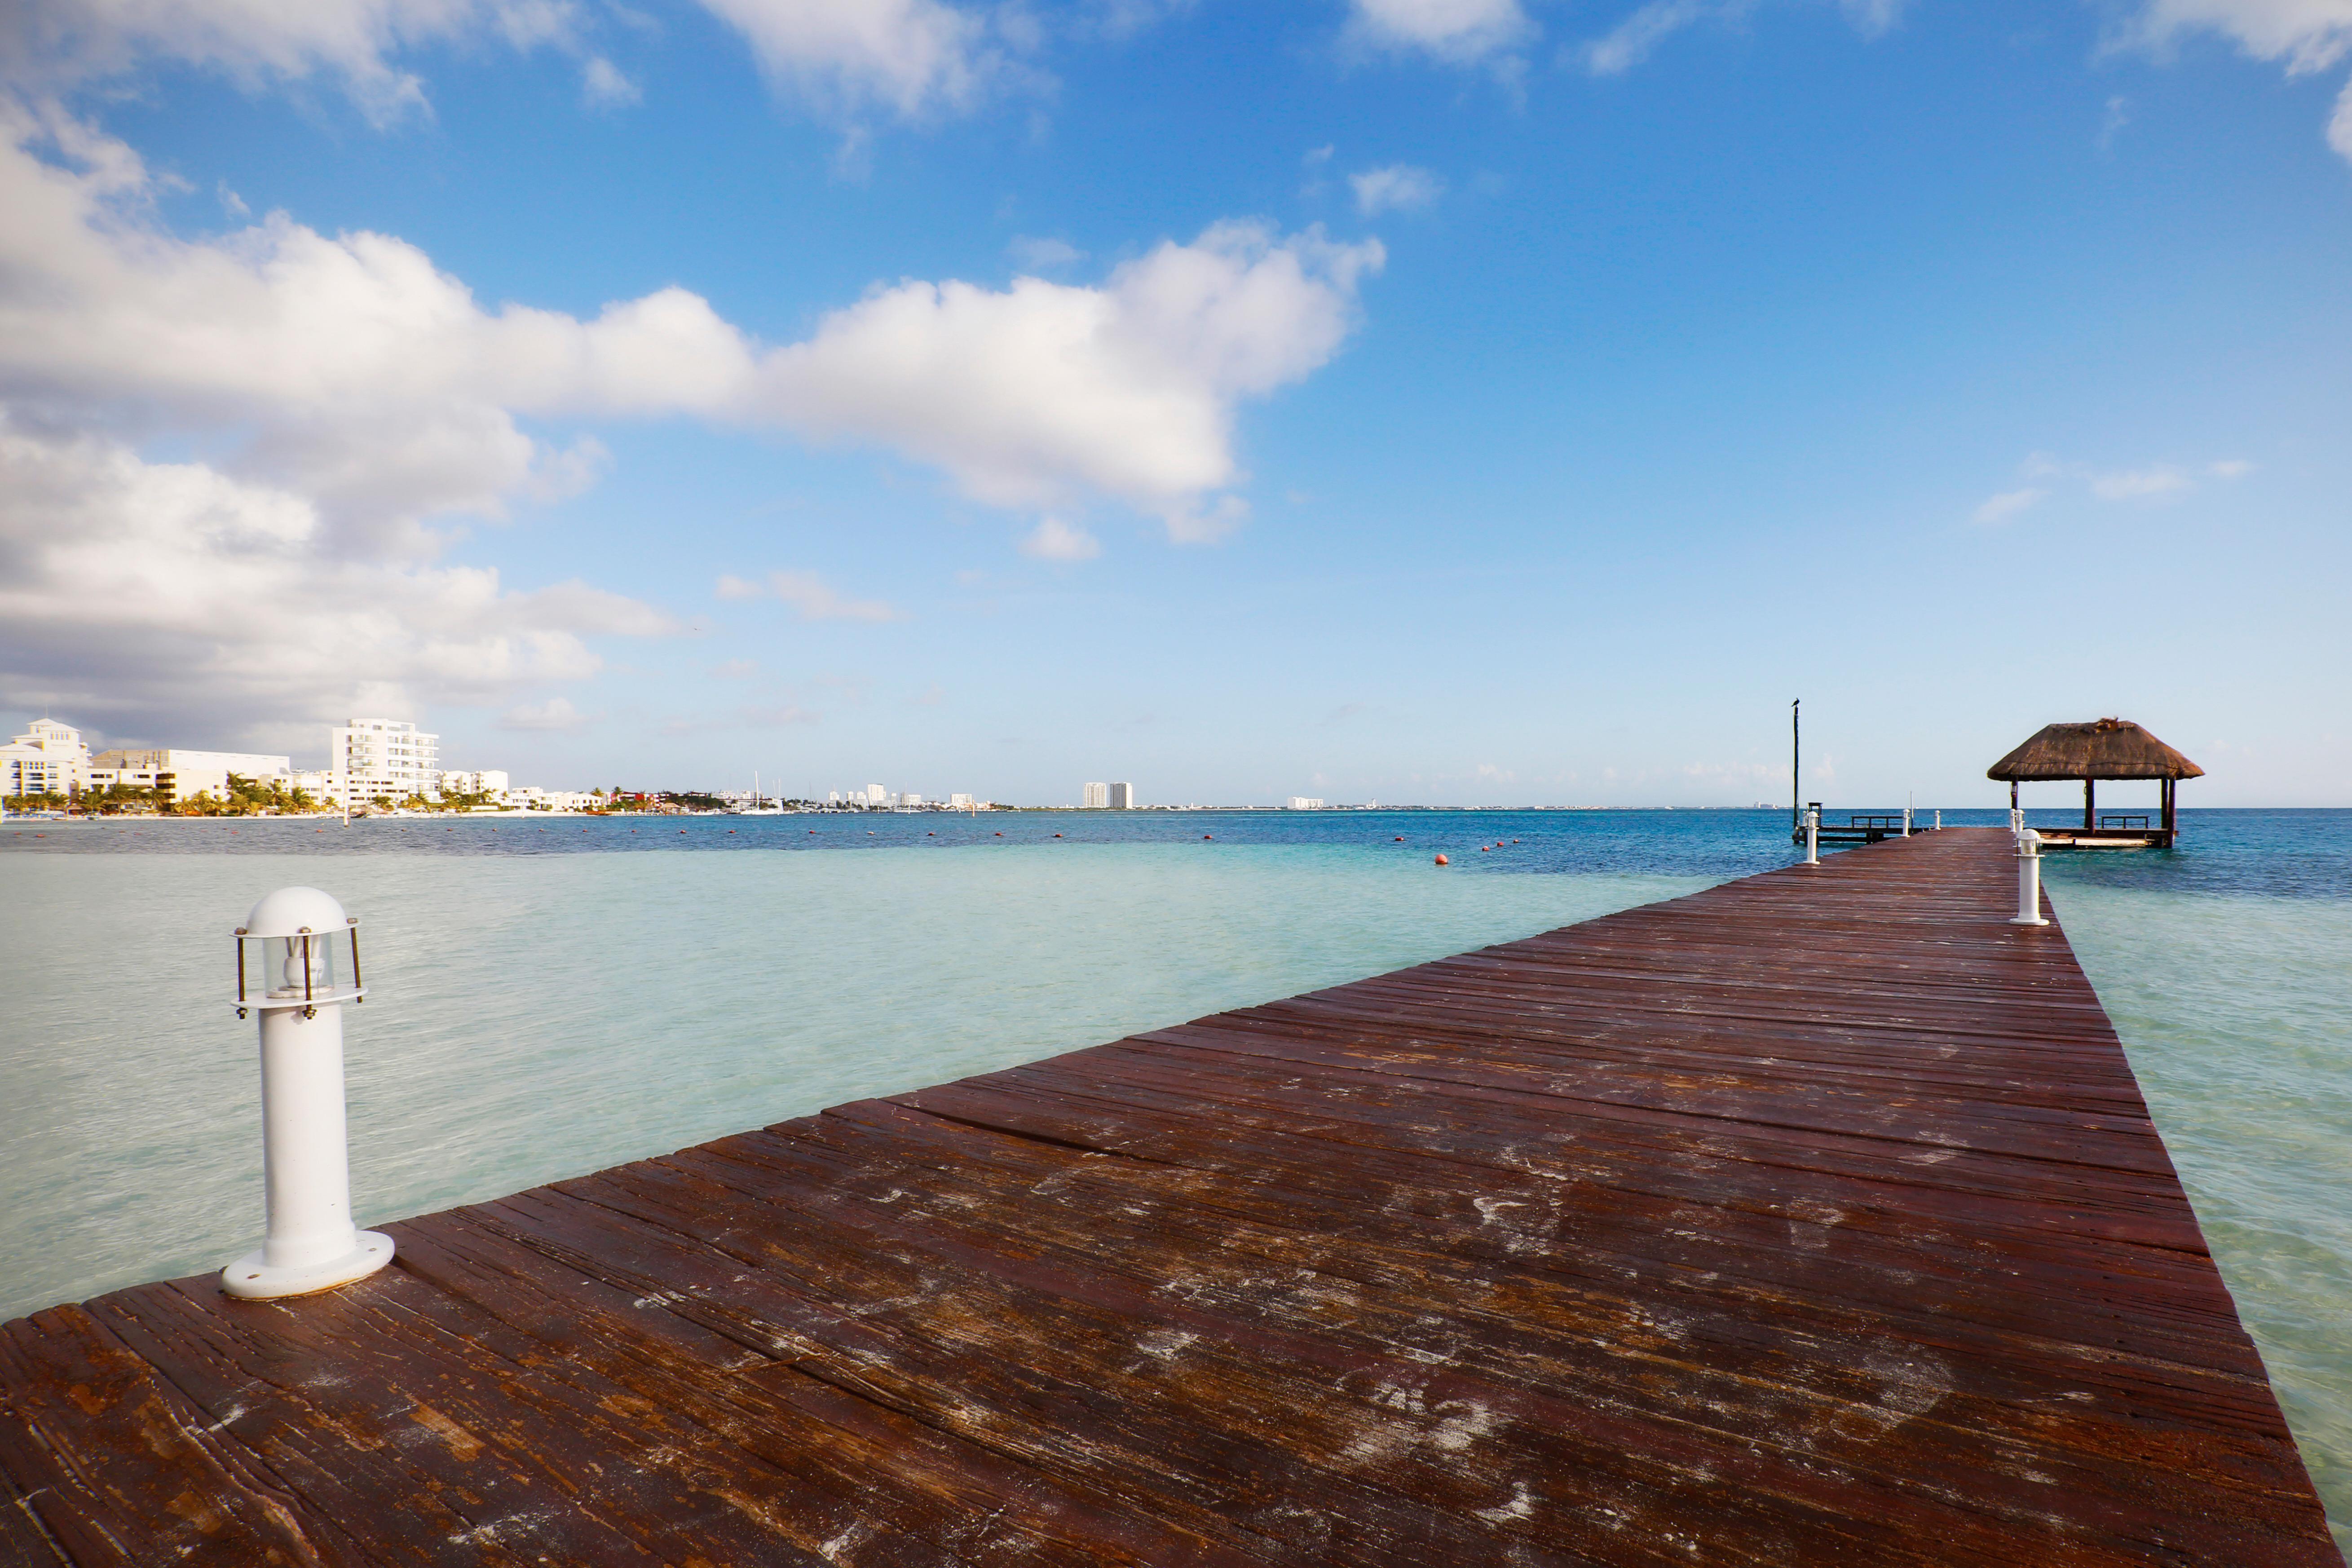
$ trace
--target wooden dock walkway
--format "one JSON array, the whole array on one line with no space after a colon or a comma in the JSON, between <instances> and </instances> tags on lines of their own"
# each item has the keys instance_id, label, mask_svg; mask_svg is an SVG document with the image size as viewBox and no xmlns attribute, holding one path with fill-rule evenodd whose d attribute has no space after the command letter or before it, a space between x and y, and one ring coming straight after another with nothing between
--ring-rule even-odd
<instances>
[{"instance_id":1,"label":"wooden dock walkway","mask_svg":"<svg viewBox=\"0 0 2352 1568\"><path fill-rule=\"evenodd\" d=\"M278 1304L226 1300L210 1276L128 1289L0 1329L0 1563L887 1564L1612 1563L2340 1564L2320 1507L2105 1014L2058 928L2013 929L2007 835L1952 829L1868 847L1458 957L942 1087L867 1102L400 1226L395 1266L341 1292Z\"/></svg>"}]
</instances>

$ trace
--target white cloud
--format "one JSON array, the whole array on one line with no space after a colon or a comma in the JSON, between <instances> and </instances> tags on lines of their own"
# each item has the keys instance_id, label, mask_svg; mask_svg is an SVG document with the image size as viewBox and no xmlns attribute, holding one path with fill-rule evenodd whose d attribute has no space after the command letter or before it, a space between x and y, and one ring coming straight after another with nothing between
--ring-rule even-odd
<instances>
[{"instance_id":1,"label":"white cloud","mask_svg":"<svg viewBox=\"0 0 2352 1568\"><path fill-rule=\"evenodd\" d=\"M605 458L593 442L558 452L522 431L518 419L688 415L885 446L944 469L975 500L1040 510L1094 491L1164 518L1175 536L1212 535L1240 513L1232 428L1237 405L1303 378L1332 357L1354 324L1358 282L1384 261L1379 243L1335 244L1316 231L1285 237L1258 223L1217 224L1189 244L1164 242L1092 287L1022 278L1002 291L960 282L901 281L824 317L809 341L764 351L681 287L609 305L589 321L512 303L491 312L414 245L366 231L328 237L279 214L218 240L182 241L154 226L143 205L153 187L134 153L70 120L7 110L0 182L0 396L47 419L139 434L163 427L220 445L225 469L310 496L338 535L415 533L415 519L453 510L497 516L515 495L563 493L593 480Z\"/></svg>"},{"instance_id":2,"label":"white cloud","mask_svg":"<svg viewBox=\"0 0 2352 1568\"><path fill-rule=\"evenodd\" d=\"M1085 259L1086 253L1058 237L1015 237L1007 247L1007 253L1021 269L1033 273L1059 272Z\"/></svg>"},{"instance_id":3,"label":"white cloud","mask_svg":"<svg viewBox=\"0 0 2352 1568\"><path fill-rule=\"evenodd\" d=\"M2288 75L2297 76L2330 69L2352 55L2352 0L2148 0L2124 23L2116 42L2162 52L2185 34L2213 33L2235 42L2243 52L2255 58L2284 63ZM2347 83L2337 100L2325 133L2331 149L2352 162L2352 83Z\"/></svg>"},{"instance_id":4,"label":"white cloud","mask_svg":"<svg viewBox=\"0 0 2352 1568\"><path fill-rule=\"evenodd\" d=\"M1582 46L1579 53L1586 68L1595 75L1618 75L1642 63L1666 37L1708 19L1737 20L1755 9L1759 0L1647 0L1605 35ZM1890 30L1899 20L1908 0L1838 0L1839 10L1864 38L1876 38Z\"/></svg>"},{"instance_id":5,"label":"white cloud","mask_svg":"<svg viewBox=\"0 0 2352 1568\"><path fill-rule=\"evenodd\" d=\"M1976 509L1972 519L1980 525L1992 525L2004 522L2028 510L2047 496L2047 490L2031 487L1994 494Z\"/></svg>"},{"instance_id":6,"label":"white cloud","mask_svg":"<svg viewBox=\"0 0 2352 1568\"><path fill-rule=\"evenodd\" d=\"M600 666L584 639L673 630L653 607L577 583L519 595L487 572L437 565L448 513L498 516L519 500L560 498L596 482L611 457L593 437L551 441L523 423L682 415L881 446L942 469L976 500L1026 510L1108 497L1161 518L1174 539L1213 539L1244 515L1233 429L1239 405L1305 377L1334 355L1355 322L1358 281L1382 263L1381 248L1231 223L1128 261L1094 287L1024 279L1002 291L958 282L898 282L825 317L807 342L764 349L680 287L608 305L590 320L511 303L491 311L414 245L366 231L326 237L278 213L219 238L181 239L154 220L154 182L131 149L57 111L0 98L0 418L12 473L0 499L0 678L11 692L71 700L95 717L120 710L242 726L255 712L316 715L348 707L356 685L404 702L509 702L518 689L585 678ZM887 619L888 605L841 598L817 580L782 574L763 586L811 618ZM164 443L176 461L146 461L143 443Z\"/></svg>"},{"instance_id":7,"label":"white cloud","mask_svg":"<svg viewBox=\"0 0 2352 1568\"><path fill-rule=\"evenodd\" d=\"M2091 491L2101 500L2113 500L2161 498L2177 494L2192 487L2195 481L2179 468L2165 463L2140 469L2106 472L2091 476Z\"/></svg>"},{"instance_id":8,"label":"white cloud","mask_svg":"<svg viewBox=\"0 0 2352 1568\"><path fill-rule=\"evenodd\" d=\"M2128 99L2121 94L2108 97L2095 143L2103 151L2110 149L2116 138L2130 122L2130 106Z\"/></svg>"},{"instance_id":9,"label":"white cloud","mask_svg":"<svg viewBox=\"0 0 2352 1568\"><path fill-rule=\"evenodd\" d=\"M602 666L587 637L661 635L676 628L654 607L575 582L524 594L504 588L496 571L372 559L336 548L311 501L282 489L241 480L202 463L148 463L123 445L95 435L56 435L0 421L0 682L12 704L43 695L119 731L236 733L259 715L320 721L349 709L360 690L399 703L495 701L520 687L579 680Z\"/></svg>"},{"instance_id":10,"label":"white cloud","mask_svg":"<svg viewBox=\"0 0 2352 1568\"><path fill-rule=\"evenodd\" d=\"M2328 69L2352 53L2352 0L2148 0L2126 24L2125 41L2148 47L2165 47L2185 33L2209 31L2225 36L2255 58L2284 61L2291 75Z\"/></svg>"},{"instance_id":11,"label":"white cloud","mask_svg":"<svg viewBox=\"0 0 2352 1568\"><path fill-rule=\"evenodd\" d=\"M1100 553L1100 544L1094 536L1082 528L1070 524L1056 517L1048 516L1042 519L1032 531L1020 542L1019 548L1022 553L1038 559L1069 562L1097 558Z\"/></svg>"},{"instance_id":12,"label":"white cloud","mask_svg":"<svg viewBox=\"0 0 2352 1568\"><path fill-rule=\"evenodd\" d=\"M698 298L676 288L609 308L593 322L514 306L492 315L412 245L364 231L330 238L278 215L217 240L183 242L153 226L145 208L153 185L130 149L54 114L38 123L16 108L0 108L0 206L11 218L0 230L0 398L50 423L114 428L132 437L163 428L220 443L231 472L289 488L317 501L329 528L342 535L402 529L424 514L456 510L496 516L514 494L562 495L592 482L605 459L600 445L547 449L518 427L516 415L716 410L750 378L749 347ZM66 167L34 156L46 144Z\"/></svg>"},{"instance_id":13,"label":"white cloud","mask_svg":"<svg viewBox=\"0 0 2352 1568\"><path fill-rule=\"evenodd\" d=\"M715 596L721 600L737 601L763 597L765 590L761 584L730 574L719 577L715 588Z\"/></svg>"},{"instance_id":14,"label":"white cloud","mask_svg":"<svg viewBox=\"0 0 2352 1568\"><path fill-rule=\"evenodd\" d=\"M1852 26L1865 37L1875 37L1892 29L1899 20L1909 0L1839 0L1840 7Z\"/></svg>"},{"instance_id":15,"label":"white cloud","mask_svg":"<svg viewBox=\"0 0 2352 1568\"><path fill-rule=\"evenodd\" d=\"M642 93L638 87L603 56L589 58L583 68L583 90L584 101L593 107L623 107L641 102Z\"/></svg>"},{"instance_id":16,"label":"white cloud","mask_svg":"<svg viewBox=\"0 0 2352 1568\"><path fill-rule=\"evenodd\" d=\"M772 79L826 111L850 117L876 105L908 117L968 107L1008 68L1003 53L989 44L987 24L977 15L930 0L701 0L709 10L741 31Z\"/></svg>"},{"instance_id":17,"label":"white cloud","mask_svg":"<svg viewBox=\"0 0 2352 1568\"><path fill-rule=\"evenodd\" d=\"M1444 192L1443 179L1428 170L1409 165L1396 164L1349 175L1360 213L1370 217L1389 211L1408 211L1430 205Z\"/></svg>"},{"instance_id":18,"label":"white cloud","mask_svg":"<svg viewBox=\"0 0 2352 1568\"><path fill-rule=\"evenodd\" d=\"M522 50L552 46L581 59L585 101L596 108L635 102L639 91L610 60L590 49L586 37L603 20L634 20L624 8L594 9L572 0L12 0L0 9L0 76L41 91L121 76L153 60L171 60L220 72L250 89L322 76L337 79L363 113L382 124L425 106L425 84L400 62L406 52L437 44L492 41ZM1025 12L1015 6L965 9L936 0L702 0L705 8L740 32L772 80L822 113L850 120L875 109L909 118L968 108L998 80L1026 78L1008 58L1039 32Z\"/></svg>"},{"instance_id":19,"label":"white cloud","mask_svg":"<svg viewBox=\"0 0 2352 1568\"><path fill-rule=\"evenodd\" d=\"M13 0L0 10L0 71L19 83L51 88L124 73L152 58L174 60L222 72L248 88L324 74L339 77L362 111L382 121L424 103L422 83L393 62L403 47L488 37L520 48L572 44L580 13L571 0Z\"/></svg>"},{"instance_id":20,"label":"white cloud","mask_svg":"<svg viewBox=\"0 0 2352 1568\"><path fill-rule=\"evenodd\" d=\"M499 729L512 731L575 732L593 721L592 716L581 714L566 698L557 697L539 705L518 705L506 710L497 722Z\"/></svg>"},{"instance_id":21,"label":"white cloud","mask_svg":"<svg viewBox=\"0 0 2352 1568\"><path fill-rule=\"evenodd\" d=\"M779 571L769 574L768 589L777 599L793 607L803 620L844 620L878 624L905 618L902 613L883 601L845 599L814 573Z\"/></svg>"},{"instance_id":22,"label":"white cloud","mask_svg":"<svg viewBox=\"0 0 2352 1568\"><path fill-rule=\"evenodd\" d=\"M1596 76L1620 74L1643 62L1664 39L1708 16L1722 14L1725 8L1722 0L1649 0L1603 37L1586 45L1582 52L1586 68Z\"/></svg>"},{"instance_id":23,"label":"white cloud","mask_svg":"<svg viewBox=\"0 0 2352 1568\"><path fill-rule=\"evenodd\" d=\"M2110 502L2158 501L2179 499L2198 487L2200 472L2175 463L2158 463L2132 469L2099 469L2084 463L2063 461L2049 453L2032 453L2021 466L2022 477L2039 483L1990 496L1972 514L1976 523L1990 525L2005 522L2050 497L2054 484L2064 482L2098 500ZM2200 468L2203 478L2231 481L2252 471L2252 463L2234 458L2209 462Z\"/></svg>"},{"instance_id":24,"label":"white cloud","mask_svg":"<svg viewBox=\"0 0 2352 1568\"><path fill-rule=\"evenodd\" d=\"M1538 29L1516 0L1352 0L1349 31L1357 39L1383 47L1417 50L1452 63L1471 63L1509 53L1532 39Z\"/></svg>"},{"instance_id":25,"label":"white cloud","mask_svg":"<svg viewBox=\"0 0 2352 1568\"><path fill-rule=\"evenodd\" d=\"M1116 269L1098 289L1021 278L1002 292L963 283L902 282L824 318L811 340L779 350L763 361L752 402L761 414L805 431L884 444L950 472L971 497L1000 507L1048 508L1091 489L1163 518L1173 538L1212 537L1233 523L1242 504L1224 491L1241 477L1231 442L1234 405L1302 378L1331 358L1354 324L1357 280L1385 259L1378 242L1334 244L1316 230L1282 238L1262 224L1217 224L1188 246L1167 242Z\"/></svg>"}]
</instances>

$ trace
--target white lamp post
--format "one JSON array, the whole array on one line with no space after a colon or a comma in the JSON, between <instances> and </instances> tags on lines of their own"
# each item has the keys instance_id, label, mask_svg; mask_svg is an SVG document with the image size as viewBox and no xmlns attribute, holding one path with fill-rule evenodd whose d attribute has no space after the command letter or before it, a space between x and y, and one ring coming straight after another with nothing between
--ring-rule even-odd
<instances>
[{"instance_id":1,"label":"white lamp post","mask_svg":"<svg viewBox=\"0 0 2352 1568\"><path fill-rule=\"evenodd\" d=\"M2040 911L2039 865L2042 839L2038 832L2028 829L2020 833L2017 839L2019 910L2009 923L2024 926L2043 926L2049 923Z\"/></svg>"},{"instance_id":2,"label":"white lamp post","mask_svg":"<svg viewBox=\"0 0 2352 1568\"><path fill-rule=\"evenodd\" d=\"M363 999L356 945L357 917L347 916L337 900L314 888L281 888L260 900L236 931L238 1016L258 1011L265 1146L266 1238L263 1246L222 1271L223 1288L234 1297L262 1299L299 1295L331 1289L370 1275L392 1260L394 1244L387 1235L357 1231L351 1217L341 1003Z\"/></svg>"}]
</instances>

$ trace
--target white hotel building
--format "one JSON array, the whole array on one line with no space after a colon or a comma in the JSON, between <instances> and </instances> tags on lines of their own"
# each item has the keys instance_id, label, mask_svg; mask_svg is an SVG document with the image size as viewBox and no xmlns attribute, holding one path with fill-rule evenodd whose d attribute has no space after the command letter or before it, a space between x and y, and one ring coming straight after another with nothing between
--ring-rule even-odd
<instances>
[{"instance_id":1,"label":"white hotel building","mask_svg":"<svg viewBox=\"0 0 2352 1568\"><path fill-rule=\"evenodd\" d=\"M347 725L330 731L330 771L348 782L351 801L357 805L383 795L397 803L414 795L437 796L440 787L437 734L420 731L412 721L353 719Z\"/></svg>"},{"instance_id":2,"label":"white hotel building","mask_svg":"<svg viewBox=\"0 0 2352 1568\"><path fill-rule=\"evenodd\" d=\"M89 784L89 753L77 729L46 718L34 722L7 746L0 748L0 793L7 795L74 795Z\"/></svg>"},{"instance_id":3,"label":"white hotel building","mask_svg":"<svg viewBox=\"0 0 2352 1568\"><path fill-rule=\"evenodd\" d=\"M228 780L231 773L260 784L294 784L289 758L284 755L215 752L167 747L109 750L94 757L89 774L93 787L102 789L115 784L153 790L159 805L179 805L205 793L224 803L229 798Z\"/></svg>"}]
</instances>

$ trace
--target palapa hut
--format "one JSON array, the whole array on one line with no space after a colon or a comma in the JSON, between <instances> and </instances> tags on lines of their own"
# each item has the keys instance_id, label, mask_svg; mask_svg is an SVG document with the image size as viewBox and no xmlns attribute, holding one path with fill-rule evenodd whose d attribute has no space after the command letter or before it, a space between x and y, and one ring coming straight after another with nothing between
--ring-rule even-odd
<instances>
[{"instance_id":1,"label":"palapa hut","mask_svg":"<svg viewBox=\"0 0 2352 1568\"><path fill-rule=\"evenodd\" d=\"M2049 724L1988 770L1988 777L2011 782L2012 809L2019 805L2019 784L2023 781L2083 780L2084 820L2080 830L2062 829L2044 835L2063 841L2169 847L2175 838L2177 781L2204 775L2201 768L2134 722L2105 717L2094 722ZM2096 815L2096 780L2162 780L2160 826L2151 829L2146 817L2113 816L2103 820Z\"/></svg>"}]
</instances>

